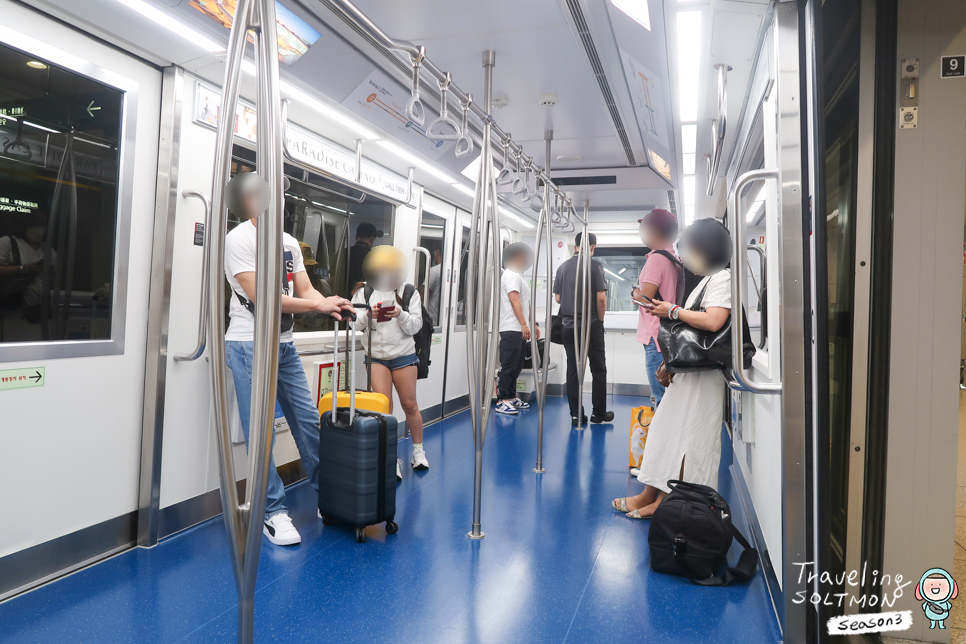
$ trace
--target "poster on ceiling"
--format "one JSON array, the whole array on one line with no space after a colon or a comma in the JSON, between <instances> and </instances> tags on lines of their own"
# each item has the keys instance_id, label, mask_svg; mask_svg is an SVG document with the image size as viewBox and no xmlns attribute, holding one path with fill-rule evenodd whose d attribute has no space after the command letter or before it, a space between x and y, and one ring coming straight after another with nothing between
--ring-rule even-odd
<instances>
[{"instance_id":1,"label":"poster on ceiling","mask_svg":"<svg viewBox=\"0 0 966 644\"><path fill-rule=\"evenodd\" d=\"M393 134L410 147L435 160L439 160L455 143L451 141L433 141L427 137L425 128L417 125L406 117L406 106L411 96L409 90L403 88L394 80L379 69L375 70L341 102L343 106L386 131ZM426 116L426 128L435 120L435 113L428 107L426 98L423 98Z\"/></svg>"},{"instance_id":2,"label":"poster on ceiling","mask_svg":"<svg viewBox=\"0 0 966 644\"><path fill-rule=\"evenodd\" d=\"M659 144L666 150L670 150L667 134L665 106L661 78L628 54L624 50L620 50L624 71L639 127L645 138L644 145L648 144L648 139Z\"/></svg>"}]
</instances>

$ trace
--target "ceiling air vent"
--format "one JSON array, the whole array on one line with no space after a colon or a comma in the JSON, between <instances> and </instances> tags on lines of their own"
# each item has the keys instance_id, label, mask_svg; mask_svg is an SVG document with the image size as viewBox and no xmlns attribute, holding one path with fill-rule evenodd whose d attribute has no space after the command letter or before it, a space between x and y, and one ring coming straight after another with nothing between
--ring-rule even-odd
<instances>
[{"instance_id":1,"label":"ceiling air vent","mask_svg":"<svg viewBox=\"0 0 966 644\"><path fill-rule=\"evenodd\" d=\"M613 185L617 183L617 175L581 176L561 177L554 173L553 180L556 185L561 187L566 186L580 186L603 185Z\"/></svg>"}]
</instances>

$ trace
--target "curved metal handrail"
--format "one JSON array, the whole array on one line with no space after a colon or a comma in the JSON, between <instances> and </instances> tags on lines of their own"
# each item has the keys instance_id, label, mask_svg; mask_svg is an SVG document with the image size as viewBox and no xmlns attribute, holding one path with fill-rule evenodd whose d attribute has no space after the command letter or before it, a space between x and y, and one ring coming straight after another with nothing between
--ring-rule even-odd
<instances>
[{"instance_id":1,"label":"curved metal handrail","mask_svg":"<svg viewBox=\"0 0 966 644\"><path fill-rule=\"evenodd\" d=\"M207 342L208 300L208 272L210 268L209 261L211 244L209 238L211 231L211 201L207 194L201 191L190 189L186 189L181 192L184 198L197 198L202 202L204 210L204 227L201 288L200 298L199 319L196 346L191 352L175 354L173 358L176 362L185 361L193 361L199 358L204 353Z\"/></svg>"},{"instance_id":2,"label":"curved metal handrail","mask_svg":"<svg viewBox=\"0 0 966 644\"><path fill-rule=\"evenodd\" d=\"M732 373L736 382L742 386L743 390L758 394L778 394L782 392L782 382L757 383L746 373L743 361L744 293L745 286L743 277L747 272L747 256L745 250L745 220L738 212L738 197L745 185L753 181L773 179L779 179L779 171L775 169L760 169L747 172L737 178L729 196L728 214L733 245L731 291L731 305Z\"/></svg>"}]
</instances>

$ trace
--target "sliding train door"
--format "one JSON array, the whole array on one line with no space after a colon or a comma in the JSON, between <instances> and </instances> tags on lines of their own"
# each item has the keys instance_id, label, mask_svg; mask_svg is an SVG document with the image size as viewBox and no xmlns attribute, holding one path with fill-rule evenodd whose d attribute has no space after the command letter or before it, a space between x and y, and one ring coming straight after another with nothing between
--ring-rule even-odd
<instances>
[{"instance_id":1,"label":"sliding train door","mask_svg":"<svg viewBox=\"0 0 966 644\"><path fill-rule=\"evenodd\" d=\"M749 368L737 368L730 386L733 478L751 518L753 538L761 554L761 568L780 618L785 642L813 641L819 627L812 607L795 599L807 586L799 577L802 562L814 561L814 507L812 457L814 421L812 289L810 192L808 178L808 134L804 84L807 58L803 58L804 20L798 2L777 2L771 26L765 32L732 159L727 172L728 224L735 237L733 262L735 298L731 309L751 323L756 352Z\"/></svg>"}]
</instances>

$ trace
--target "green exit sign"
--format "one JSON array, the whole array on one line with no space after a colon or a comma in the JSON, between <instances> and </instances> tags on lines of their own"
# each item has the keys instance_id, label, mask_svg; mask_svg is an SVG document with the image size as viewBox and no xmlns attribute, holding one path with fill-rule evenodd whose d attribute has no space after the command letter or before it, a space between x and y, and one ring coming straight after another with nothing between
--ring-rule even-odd
<instances>
[{"instance_id":1,"label":"green exit sign","mask_svg":"<svg viewBox=\"0 0 966 644\"><path fill-rule=\"evenodd\" d=\"M45 383L45 367L32 367L30 368L4 370L0 370L0 390L4 390L26 388L43 386Z\"/></svg>"}]
</instances>

